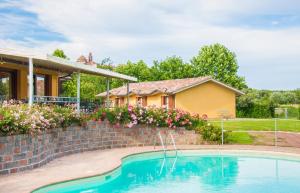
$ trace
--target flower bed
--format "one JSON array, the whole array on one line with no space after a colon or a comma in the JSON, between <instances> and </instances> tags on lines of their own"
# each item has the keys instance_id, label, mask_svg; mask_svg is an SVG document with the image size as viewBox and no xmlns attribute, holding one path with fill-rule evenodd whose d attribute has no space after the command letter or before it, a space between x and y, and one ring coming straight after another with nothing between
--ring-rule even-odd
<instances>
[{"instance_id":1,"label":"flower bed","mask_svg":"<svg viewBox=\"0 0 300 193\"><path fill-rule=\"evenodd\" d=\"M100 109L92 116L93 120L97 120L104 121L106 118L111 124L118 125L122 124L130 128L135 125L140 124L145 124L149 126L158 127L168 127L174 129L178 127L184 127L187 129L193 129L200 126L204 125L207 120L200 118L198 114L191 114L185 111L177 109L171 109L151 107L136 107L130 106L128 107L123 107L111 109Z\"/></svg>"},{"instance_id":2,"label":"flower bed","mask_svg":"<svg viewBox=\"0 0 300 193\"><path fill-rule=\"evenodd\" d=\"M146 125L153 128L160 127L167 127L171 129L175 129L179 127L183 127L188 130L194 130L202 135L203 139L209 141L221 142L222 133L220 128L214 127L206 122L208 116L199 117L201 116L177 109L171 109L152 107L133 107L133 106L108 109L100 109L89 115L78 114L72 106L67 107L63 107L55 105L34 105L30 107L26 104L14 101L10 101L8 102L4 102L0 107L0 136L16 135L21 134L26 134L35 135L54 128L64 128L74 123L79 124L85 124L87 120L102 121L106 120L111 124L118 127L123 126L130 128L136 125ZM223 135L226 139L228 135Z\"/></svg>"},{"instance_id":3,"label":"flower bed","mask_svg":"<svg viewBox=\"0 0 300 193\"><path fill-rule=\"evenodd\" d=\"M76 113L75 109L71 107L64 107L53 105L54 106L38 105L34 105L30 107L26 104L20 102L14 101L4 101L0 107L0 135L4 136L8 135L27 134L38 134L45 130L52 129L58 127L66 127L73 123L81 123L83 117Z\"/></svg>"}]
</instances>

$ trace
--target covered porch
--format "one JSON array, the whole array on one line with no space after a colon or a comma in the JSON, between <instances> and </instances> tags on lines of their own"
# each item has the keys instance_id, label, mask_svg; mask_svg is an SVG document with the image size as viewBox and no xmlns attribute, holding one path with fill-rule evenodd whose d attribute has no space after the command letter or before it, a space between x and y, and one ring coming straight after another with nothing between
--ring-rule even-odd
<instances>
[{"instance_id":1,"label":"covered porch","mask_svg":"<svg viewBox=\"0 0 300 193\"><path fill-rule=\"evenodd\" d=\"M109 82L111 78L123 79L129 88L129 82L137 81L137 78L107 70L85 65L84 64L48 55L43 56L39 55L21 53L14 50L0 49L0 101L12 99L19 100L26 102L31 106L34 103L43 103L48 104L52 103L59 104L77 104L77 110L80 111L80 75L81 73L99 76L106 77L106 82L107 94L109 90ZM75 72L77 79L76 97L61 96L61 82L67 79Z\"/></svg>"}]
</instances>

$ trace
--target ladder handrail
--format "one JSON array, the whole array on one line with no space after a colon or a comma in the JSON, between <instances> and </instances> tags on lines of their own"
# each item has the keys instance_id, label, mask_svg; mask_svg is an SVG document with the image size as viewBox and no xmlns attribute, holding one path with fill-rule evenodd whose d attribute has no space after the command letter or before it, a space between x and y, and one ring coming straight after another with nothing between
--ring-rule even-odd
<instances>
[{"instance_id":1,"label":"ladder handrail","mask_svg":"<svg viewBox=\"0 0 300 193\"><path fill-rule=\"evenodd\" d=\"M157 134L160 140L164 153L166 153L166 149L165 145L163 141L163 139L161 135L160 131L158 131ZM156 135L154 139L154 144L153 145L155 150L157 137Z\"/></svg>"},{"instance_id":2,"label":"ladder handrail","mask_svg":"<svg viewBox=\"0 0 300 193\"><path fill-rule=\"evenodd\" d=\"M173 136L171 132L169 132L170 137L171 135L172 144L173 142L173 147L177 154L177 149L175 141Z\"/></svg>"},{"instance_id":3,"label":"ladder handrail","mask_svg":"<svg viewBox=\"0 0 300 193\"><path fill-rule=\"evenodd\" d=\"M165 144L160 131L158 131L157 136L158 134L163 150L165 154L167 150L167 140L168 136L170 136L172 141L173 147L176 152L176 156L177 154L177 150L178 152L175 140L171 132L168 132L165 138L166 144ZM155 137L154 146L154 150L156 146L156 139Z\"/></svg>"},{"instance_id":4,"label":"ladder handrail","mask_svg":"<svg viewBox=\"0 0 300 193\"><path fill-rule=\"evenodd\" d=\"M162 138L160 131L158 133L159 139L160 137L161 144L163 148L164 153L166 153L166 150L165 145Z\"/></svg>"}]
</instances>

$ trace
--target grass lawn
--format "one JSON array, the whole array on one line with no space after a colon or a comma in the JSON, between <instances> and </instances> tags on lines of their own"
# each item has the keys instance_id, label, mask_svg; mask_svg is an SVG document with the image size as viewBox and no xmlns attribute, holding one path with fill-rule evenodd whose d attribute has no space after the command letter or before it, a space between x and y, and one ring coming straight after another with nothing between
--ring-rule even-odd
<instances>
[{"instance_id":1,"label":"grass lawn","mask_svg":"<svg viewBox=\"0 0 300 193\"><path fill-rule=\"evenodd\" d=\"M235 132L232 132L228 133L228 143L231 144L239 144L248 145L253 144L254 140L254 139L249 133L245 132L239 132L233 133Z\"/></svg>"},{"instance_id":2,"label":"grass lawn","mask_svg":"<svg viewBox=\"0 0 300 193\"><path fill-rule=\"evenodd\" d=\"M234 130L245 131L249 130L254 131L274 131L275 120L273 119L237 119L233 120L225 120L224 123L224 129L234 131ZM292 119L278 119L277 122L277 130L280 131L287 131L300 132L300 120ZM221 121L210 121L210 123L218 127L221 127Z\"/></svg>"}]
</instances>

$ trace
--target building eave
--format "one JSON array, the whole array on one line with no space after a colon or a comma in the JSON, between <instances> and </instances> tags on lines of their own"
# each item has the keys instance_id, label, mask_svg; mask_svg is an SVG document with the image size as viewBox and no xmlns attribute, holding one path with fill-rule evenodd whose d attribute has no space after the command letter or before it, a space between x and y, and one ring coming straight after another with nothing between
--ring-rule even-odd
<instances>
[{"instance_id":1,"label":"building eave","mask_svg":"<svg viewBox=\"0 0 300 193\"><path fill-rule=\"evenodd\" d=\"M134 82L137 81L137 78L118 73L103 69L98 68L91 66L85 65L81 63L71 61L66 59L60 58L50 55L45 55L47 56L40 55L28 54L15 51L16 50L2 49L0 47L0 57L2 58L6 58L20 61L24 63L24 64L28 64L28 58L32 58L34 66L43 68L51 69L60 72L70 73L77 72L88 74L101 76L105 77L121 79Z\"/></svg>"}]
</instances>

